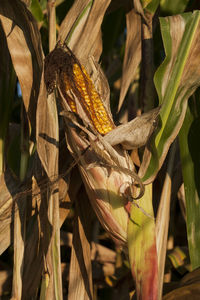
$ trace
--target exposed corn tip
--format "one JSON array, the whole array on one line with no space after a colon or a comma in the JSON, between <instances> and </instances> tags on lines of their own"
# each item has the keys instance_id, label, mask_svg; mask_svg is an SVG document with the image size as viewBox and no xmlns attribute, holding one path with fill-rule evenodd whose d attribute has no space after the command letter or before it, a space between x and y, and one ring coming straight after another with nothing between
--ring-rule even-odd
<instances>
[{"instance_id":1,"label":"exposed corn tip","mask_svg":"<svg viewBox=\"0 0 200 300\"><path fill-rule=\"evenodd\" d=\"M104 135L110 131L114 128L114 124L110 118L100 98L99 94L98 94L92 81L83 66L80 67L78 64L74 64L73 67L74 79L76 87L81 95L81 97L79 100L88 117L97 131L101 134ZM69 105L72 111L76 112L76 105L73 99L67 99ZM63 78L65 82L65 90L73 89L72 85L67 78Z\"/></svg>"}]
</instances>

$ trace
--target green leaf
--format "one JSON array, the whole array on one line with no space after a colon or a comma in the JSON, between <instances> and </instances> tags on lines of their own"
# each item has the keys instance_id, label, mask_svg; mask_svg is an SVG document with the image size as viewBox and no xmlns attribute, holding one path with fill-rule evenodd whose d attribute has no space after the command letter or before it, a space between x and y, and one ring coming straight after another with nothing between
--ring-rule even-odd
<instances>
[{"instance_id":1,"label":"green leaf","mask_svg":"<svg viewBox=\"0 0 200 300\"><path fill-rule=\"evenodd\" d=\"M142 5L145 11L147 11L151 13L155 13L156 10L159 4L160 0L141 0Z\"/></svg>"},{"instance_id":2,"label":"green leaf","mask_svg":"<svg viewBox=\"0 0 200 300\"><path fill-rule=\"evenodd\" d=\"M200 180L199 182L200 174L200 161L199 142L200 122L200 118L195 118L188 107L186 114L184 122L179 134L180 151L181 157L183 178L184 182L186 205L186 217L187 233L189 249L190 256L192 268L194 269L200 266L200 230L199 232L200 224Z\"/></svg>"},{"instance_id":3,"label":"green leaf","mask_svg":"<svg viewBox=\"0 0 200 300\"><path fill-rule=\"evenodd\" d=\"M31 6L30 9L33 15L38 22L39 22L43 21L43 17L44 18L41 6L38 0L32 0Z\"/></svg>"},{"instance_id":4,"label":"green leaf","mask_svg":"<svg viewBox=\"0 0 200 300\"><path fill-rule=\"evenodd\" d=\"M184 12L188 4L189 0L175 0L177 1L171 0L161 0L160 3L160 7L162 12L169 15L174 15L179 13L179 14Z\"/></svg>"},{"instance_id":5,"label":"green leaf","mask_svg":"<svg viewBox=\"0 0 200 300\"><path fill-rule=\"evenodd\" d=\"M152 137L150 145L145 151L142 165L140 171L140 175L145 183L153 181L165 158L171 144L176 137L182 125L187 107L187 99L193 94L195 90L200 84L200 69L199 65L200 55L199 49L200 43L199 37L200 25L199 26L200 14L199 10L192 13L188 13L181 15L163 18L160 19L162 37L163 39L166 56L166 58L156 72L154 79L155 84L159 98L159 102L161 106L160 115L160 120L157 129Z\"/></svg>"}]
</instances>

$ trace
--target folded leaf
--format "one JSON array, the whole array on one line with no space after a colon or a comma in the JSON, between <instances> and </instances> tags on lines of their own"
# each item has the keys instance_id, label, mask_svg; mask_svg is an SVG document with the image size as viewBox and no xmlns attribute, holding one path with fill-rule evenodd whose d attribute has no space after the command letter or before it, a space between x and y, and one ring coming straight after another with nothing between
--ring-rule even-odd
<instances>
[{"instance_id":1,"label":"folded leaf","mask_svg":"<svg viewBox=\"0 0 200 300\"><path fill-rule=\"evenodd\" d=\"M157 122L156 121L160 109L159 107L155 109L143 114L140 116L125 124L119 126L114 129L105 135L104 140L108 142L113 146L119 144L121 144L124 148L128 150L131 149L136 149L145 145L153 132L155 130Z\"/></svg>"}]
</instances>

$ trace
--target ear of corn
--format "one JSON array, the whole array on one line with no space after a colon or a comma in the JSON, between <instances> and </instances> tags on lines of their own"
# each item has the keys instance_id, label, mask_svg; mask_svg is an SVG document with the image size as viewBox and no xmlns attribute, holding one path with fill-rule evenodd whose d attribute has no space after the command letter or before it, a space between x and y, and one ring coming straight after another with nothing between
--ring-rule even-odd
<instances>
[{"instance_id":1,"label":"ear of corn","mask_svg":"<svg viewBox=\"0 0 200 300\"><path fill-rule=\"evenodd\" d=\"M67 101L70 107L73 112L77 112L76 105L74 99L70 97L67 93L67 91L72 90L75 95L76 95L82 106L89 119L94 127L100 134L104 135L110 131L115 127L114 124L109 116L99 95L95 88L94 84L83 66L81 66L77 63L73 63L73 74L72 78L68 78L67 74L65 72L61 72L60 79L64 88L64 93Z\"/></svg>"}]
</instances>

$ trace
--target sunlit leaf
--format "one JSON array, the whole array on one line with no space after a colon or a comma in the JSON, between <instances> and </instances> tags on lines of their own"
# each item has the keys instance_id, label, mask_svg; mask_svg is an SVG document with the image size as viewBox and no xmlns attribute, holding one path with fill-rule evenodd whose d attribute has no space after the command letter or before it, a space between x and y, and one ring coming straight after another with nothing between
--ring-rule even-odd
<instances>
[{"instance_id":1,"label":"sunlit leaf","mask_svg":"<svg viewBox=\"0 0 200 300\"><path fill-rule=\"evenodd\" d=\"M35 124L36 106L39 90L43 64L43 55L40 36L36 22L30 12L21 1L2 0L0 7L0 17L7 41L8 47L16 74L19 80L20 85L25 108L31 123L32 130L35 130Z\"/></svg>"},{"instance_id":2,"label":"sunlit leaf","mask_svg":"<svg viewBox=\"0 0 200 300\"><path fill-rule=\"evenodd\" d=\"M141 60L141 18L133 9L128 12L126 16L127 30L126 40L125 53L123 64L123 70L121 82L120 97L118 106L118 110L120 110L122 104L128 89L131 82L134 78L135 77L137 68Z\"/></svg>"},{"instance_id":3,"label":"sunlit leaf","mask_svg":"<svg viewBox=\"0 0 200 300\"><path fill-rule=\"evenodd\" d=\"M187 100L190 96L200 84L200 70L198 62L200 57L199 51L200 43L199 34L200 26L199 22L200 16L199 10L195 12L172 17L162 18L160 19L161 25L161 30L166 54L166 58L157 71L154 79L161 106L159 126L153 137L148 149L145 150L142 166L140 172L144 182L149 182L154 179L166 156L169 147L177 135L182 125L187 107Z\"/></svg>"},{"instance_id":4,"label":"sunlit leaf","mask_svg":"<svg viewBox=\"0 0 200 300\"><path fill-rule=\"evenodd\" d=\"M175 1L171 0L161 0L160 3L160 7L161 11L168 15L172 15L179 14L184 12L189 2L189 0L179 0Z\"/></svg>"},{"instance_id":5,"label":"sunlit leaf","mask_svg":"<svg viewBox=\"0 0 200 300\"><path fill-rule=\"evenodd\" d=\"M86 0L84 2L77 0L69 12L62 24L59 37L63 43L65 41L70 47L79 59L85 66L87 69L87 63L89 55L93 56L96 50L95 50L99 44L95 45L99 36L104 15L107 8L110 2L105 0L100 2L91 0L90 1ZM90 43L87 41L90 40Z\"/></svg>"}]
</instances>

